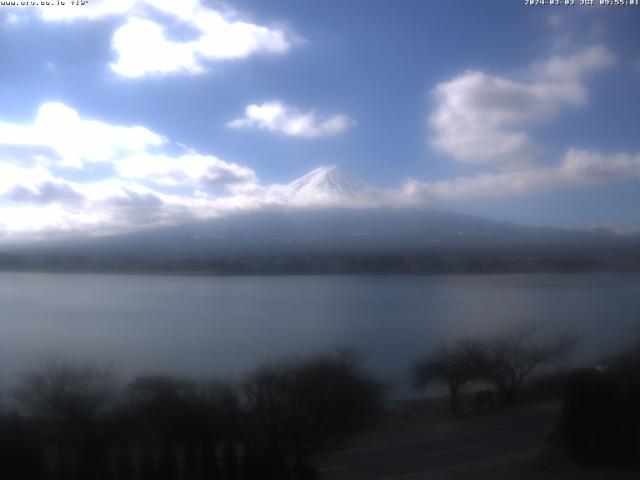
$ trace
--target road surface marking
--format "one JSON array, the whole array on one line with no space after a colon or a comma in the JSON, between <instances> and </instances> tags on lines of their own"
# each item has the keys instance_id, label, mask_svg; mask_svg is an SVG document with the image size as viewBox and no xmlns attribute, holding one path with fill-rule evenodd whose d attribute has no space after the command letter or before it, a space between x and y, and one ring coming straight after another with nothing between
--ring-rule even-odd
<instances>
[{"instance_id":1,"label":"road surface marking","mask_svg":"<svg viewBox=\"0 0 640 480\"><path fill-rule=\"evenodd\" d=\"M424 456L430 457L444 455L446 454L459 452L471 449L479 448L487 446L487 445L488 444L485 443L481 444L476 444L468 446L444 450L431 453L428 453Z\"/></svg>"}]
</instances>

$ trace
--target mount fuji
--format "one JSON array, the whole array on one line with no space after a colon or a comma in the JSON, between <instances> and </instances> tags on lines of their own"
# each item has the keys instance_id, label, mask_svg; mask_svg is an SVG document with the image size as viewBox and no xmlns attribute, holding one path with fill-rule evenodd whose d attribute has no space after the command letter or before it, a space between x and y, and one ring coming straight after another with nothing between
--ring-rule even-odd
<instances>
[{"instance_id":1,"label":"mount fuji","mask_svg":"<svg viewBox=\"0 0 640 480\"><path fill-rule=\"evenodd\" d=\"M353 206L370 206L378 204L384 195L383 191L336 165L322 166L289 183L287 188L292 200L303 200L310 204L317 203Z\"/></svg>"},{"instance_id":2,"label":"mount fuji","mask_svg":"<svg viewBox=\"0 0 640 480\"><path fill-rule=\"evenodd\" d=\"M277 202L239 213L233 213L208 220L117 235L61 241L22 247L12 252L0 252L0 268L7 268L1 258L31 268L50 269L52 260L57 268L76 268L137 271L182 270L241 272L277 272L320 273L360 271L362 266L353 267L353 258L393 258L401 264L389 267L386 262L372 261L384 271L435 272L467 271L465 258L472 257L488 264L487 270L535 271L541 259L555 258L553 266L562 258L562 265L592 266L594 262L609 265L611 257L624 264L633 256L640 269L640 239L636 236L623 236L604 231L570 230L521 226L513 223L498 222L479 217L414 206L390 206L393 193L376 187L336 166L323 166L279 188Z\"/></svg>"}]
</instances>

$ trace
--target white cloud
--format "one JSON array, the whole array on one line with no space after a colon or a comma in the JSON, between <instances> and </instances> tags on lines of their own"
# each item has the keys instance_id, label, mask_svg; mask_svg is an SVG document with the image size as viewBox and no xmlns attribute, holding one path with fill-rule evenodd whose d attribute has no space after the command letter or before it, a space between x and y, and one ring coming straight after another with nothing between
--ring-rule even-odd
<instances>
[{"instance_id":1,"label":"white cloud","mask_svg":"<svg viewBox=\"0 0 640 480\"><path fill-rule=\"evenodd\" d=\"M459 200L471 200L479 198L506 197L569 188L608 184L640 178L640 155L620 154L609 155L599 152L586 150L570 149L558 166L542 167L533 167L522 170L483 174L467 177L460 177L449 180L425 182L410 179L404 186L399 199L408 202L423 202Z\"/></svg>"},{"instance_id":2,"label":"white cloud","mask_svg":"<svg viewBox=\"0 0 640 480\"><path fill-rule=\"evenodd\" d=\"M47 168L39 165L32 167L19 166L7 161L2 161L0 164L0 197L5 195L18 185L33 189L37 188L37 184L54 181L55 177L51 174Z\"/></svg>"},{"instance_id":3,"label":"white cloud","mask_svg":"<svg viewBox=\"0 0 640 480\"><path fill-rule=\"evenodd\" d=\"M115 162L115 167L121 177L142 180L162 186L183 186L188 185L200 188L207 188L212 186L223 185L231 186L241 184L252 184L256 182L257 178L253 170L233 163L229 163L209 155L201 155L194 152L177 157L165 155L140 154L126 157Z\"/></svg>"},{"instance_id":4,"label":"white cloud","mask_svg":"<svg viewBox=\"0 0 640 480\"><path fill-rule=\"evenodd\" d=\"M640 176L640 155L611 155L571 148L558 164L541 166L537 164L539 149L537 144L526 132L525 128L533 123L550 120L557 116L563 107L585 105L589 96L583 79L588 73L615 64L615 57L605 46L597 45L568 56L554 56L530 65L523 74L527 81L470 71L437 86L434 90L436 106L430 117L430 124L434 131L433 146L460 161L480 163L494 167L492 172L431 182L409 180L397 196L402 202L417 202L464 200L492 197L503 197L596 184L604 184ZM553 24L560 21L551 16Z\"/></svg>"},{"instance_id":5,"label":"white cloud","mask_svg":"<svg viewBox=\"0 0 640 480\"><path fill-rule=\"evenodd\" d=\"M428 119L433 131L432 146L460 161L476 163L496 163L510 167L526 165L536 157L537 146L524 129L525 125L550 119L557 115L562 107L583 105L587 99L587 92L581 78L590 71L610 65L614 62L613 54L603 46L594 46L570 57L553 57L543 62L533 64L526 75L533 80L525 82L475 71L469 71L449 81L441 83L434 88L435 109Z\"/></svg>"},{"instance_id":6,"label":"white cloud","mask_svg":"<svg viewBox=\"0 0 640 480\"><path fill-rule=\"evenodd\" d=\"M108 16L125 14L131 10L138 4L143 3L137 0L91 0L84 5L74 5L68 0L64 6L58 5L53 8L38 8L38 13L45 21L63 21L86 20L97 20Z\"/></svg>"},{"instance_id":7,"label":"white cloud","mask_svg":"<svg viewBox=\"0 0 640 480\"><path fill-rule=\"evenodd\" d=\"M61 103L47 103L41 105L34 121L26 124L0 122L0 233L5 236L68 233L113 233L155 226L176 224L193 218L210 218L230 210L259 207L257 176L252 169L191 150L176 155L171 154L180 146L142 126L126 127L82 118L77 111ZM101 178L93 180L78 180L78 178L97 178L93 172L78 176L77 169L88 167L88 162L101 162Z\"/></svg>"},{"instance_id":8,"label":"white cloud","mask_svg":"<svg viewBox=\"0 0 640 480\"><path fill-rule=\"evenodd\" d=\"M40 184L29 187L23 184L15 185L11 190L6 193L6 198L14 202L21 203L42 204L63 203L68 203L75 204L83 201L84 197L65 182L61 181L47 181Z\"/></svg>"},{"instance_id":9,"label":"white cloud","mask_svg":"<svg viewBox=\"0 0 640 480\"><path fill-rule=\"evenodd\" d=\"M46 103L40 106L34 123L24 125L0 122L0 145L27 146L36 146L45 147L55 154L55 158L40 156L42 160L67 166L81 168L86 162L108 162L119 153L142 151L149 147L162 145L166 140L162 137L141 126L130 127L111 125L95 120L82 119L75 110L61 103Z\"/></svg>"},{"instance_id":10,"label":"white cloud","mask_svg":"<svg viewBox=\"0 0 640 480\"><path fill-rule=\"evenodd\" d=\"M242 19L231 8L219 9L211 7L209 2L201 0L91 0L85 5L72 5L69 0L65 4L46 8L12 7L3 20L7 24L14 24L28 17L54 23L93 22L109 18L122 20L112 35L111 46L116 58L109 65L113 72L124 77L135 78L154 75L177 74L195 74L207 71L211 62L246 58L258 54L283 54L302 41L282 27L260 25ZM181 36L175 36L172 29L179 31ZM190 32L190 36L185 39L185 32Z\"/></svg>"},{"instance_id":11,"label":"white cloud","mask_svg":"<svg viewBox=\"0 0 640 480\"><path fill-rule=\"evenodd\" d=\"M216 10L202 6L199 1L181 2L149 2L149 6L174 17L194 31L194 38L187 40L172 40L163 26L149 18L136 16L115 31L112 41L112 47L118 58L110 65L113 71L123 76L135 78L147 75L183 72L192 74L207 71L207 62L214 61L239 59L262 53L271 54L280 54L288 52L292 48L293 40L281 29L267 27L237 20ZM139 15L143 15L148 9L141 9Z\"/></svg>"},{"instance_id":12,"label":"white cloud","mask_svg":"<svg viewBox=\"0 0 640 480\"><path fill-rule=\"evenodd\" d=\"M255 104L248 105L245 110L245 117L228 122L228 127L237 129L248 128L257 128L280 133L289 136L294 136L308 138L313 138L338 135L347 129L355 125L355 121L343 114L327 116L320 116L314 111L303 112L295 108L274 100L259 105Z\"/></svg>"},{"instance_id":13,"label":"white cloud","mask_svg":"<svg viewBox=\"0 0 640 480\"><path fill-rule=\"evenodd\" d=\"M112 16L119 16L143 11L148 6L181 19L188 19L192 17L202 8L200 0L90 0L84 5L74 5L69 1L64 5L58 5L54 8L42 8L37 9L39 17L47 21L58 22L81 21L95 21Z\"/></svg>"},{"instance_id":14,"label":"white cloud","mask_svg":"<svg viewBox=\"0 0 640 480\"><path fill-rule=\"evenodd\" d=\"M606 24L599 18L588 15L575 15L575 11L550 9L555 11L549 12L546 19L551 33L543 35L542 44L553 51L560 52L568 52L573 51L585 45L595 44L602 41L603 37L607 30ZM578 11L596 11L599 9L589 8L583 8Z\"/></svg>"},{"instance_id":15,"label":"white cloud","mask_svg":"<svg viewBox=\"0 0 640 480\"><path fill-rule=\"evenodd\" d=\"M111 45L118 55L117 61L111 64L112 70L121 75L129 77L139 77L149 74L160 74L174 72L198 73L203 71L203 67L198 63L195 56L197 48L196 42L175 42L168 40L163 27L153 21L137 18L132 18L114 33Z\"/></svg>"},{"instance_id":16,"label":"white cloud","mask_svg":"<svg viewBox=\"0 0 640 480\"><path fill-rule=\"evenodd\" d=\"M0 192L0 233L6 237L33 237L39 235L79 234L88 235L118 233L168 225L173 225L194 219L212 218L230 209L224 203L214 198L197 198L191 194L178 195L164 193L134 182L115 178L96 182L78 183L60 179L39 184L33 181L15 185L4 193ZM227 205L232 205L233 201L227 200Z\"/></svg>"},{"instance_id":17,"label":"white cloud","mask_svg":"<svg viewBox=\"0 0 640 480\"><path fill-rule=\"evenodd\" d=\"M5 238L42 238L69 232L75 232L80 230L80 226L88 230L95 230L90 226L94 226L101 221L97 212L69 209L68 207L57 204L47 205L25 205L3 206L0 210L0 230Z\"/></svg>"},{"instance_id":18,"label":"white cloud","mask_svg":"<svg viewBox=\"0 0 640 480\"><path fill-rule=\"evenodd\" d=\"M567 81L579 84L583 76L597 69L613 65L615 62L615 57L611 51L602 45L595 45L570 56L554 56L544 61L535 63L531 67L531 73L542 81L548 80L555 81Z\"/></svg>"}]
</instances>

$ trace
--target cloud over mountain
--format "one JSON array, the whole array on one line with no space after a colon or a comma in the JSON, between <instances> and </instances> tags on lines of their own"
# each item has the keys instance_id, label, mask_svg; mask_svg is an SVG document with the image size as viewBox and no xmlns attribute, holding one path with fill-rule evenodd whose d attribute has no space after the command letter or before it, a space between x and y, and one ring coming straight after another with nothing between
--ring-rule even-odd
<instances>
[{"instance_id":1,"label":"cloud over mountain","mask_svg":"<svg viewBox=\"0 0 640 480\"><path fill-rule=\"evenodd\" d=\"M0 122L0 231L5 235L29 236L55 232L107 233L134 230L163 225L171 225L195 219L211 218L231 212L277 206L307 207L338 206L371 206L379 190L336 167L319 168L291 184L262 184L253 169L184 147L142 126L115 125L84 117L74 109L62 103L45 103L40 106L32 123ZM94 172L83 180L83 172L94 171L97 165L101 173L97 178Z\"/></svg>"},{"instance_id":2,"label":"cloud over mountain","mask_svg":"<svg viewBox=\"0 0 640 480\"><path fill-rule=\"evenodd\" d=\"M592 185L602 185L640 178L640 154L607 154L597 151L570 149L558 166L532 167L519 170L480 174L475 176L461 177L439 181L427 182L416 180L409 180L403 187L404 196L424 202L459 200L468 200L486 198L515 196L561 189L582 187Z\"/></svg>"}]
</instances>

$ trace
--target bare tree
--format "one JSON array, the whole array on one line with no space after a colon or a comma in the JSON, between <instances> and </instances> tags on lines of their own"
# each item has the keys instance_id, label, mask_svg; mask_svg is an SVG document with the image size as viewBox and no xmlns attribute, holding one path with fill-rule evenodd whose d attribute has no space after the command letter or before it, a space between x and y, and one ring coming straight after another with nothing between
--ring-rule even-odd
<instances>
[{"instance_id":1,"label":"bare tree","mask_svg":"<svg viewBox=\"0 0 640 480\"><path fill-rule=\"evenodd\" d=\"M21 384L15 392L15 396L31 415L52 419L61 420L80 427L90 422L110 405L118 393L116 378L111 369L98 367L93 364L75 365L53 361L48 363L38 370L31 372L24 377Z\"/></svg>"},{"instance_id":2,"label":"bare tree","mask_svg":"<svg viewBox=\"0 0 640 480\"><path fill-rule=\"evenodd\" d=\"M497 337L487 342L483 363L483 378L495 384L499 391L504 405L513 405L523 383L532 372L543 365L556 362L569 352L579 339L575 336L563 336L549 340L542 340L536 339L536 329L532 327L527 327Z\"/></svg>"},{"instance_id":3,"label":"bare tree","mask_svg":"<svg viewBox=\"0 0 640 480\"><path fill-rule=\"evenodd\" d=\"M92 364L82 365L67 364L58 362L50 362L43 367L26 375L16 393L16 397L32 416L55 421L58 427L59 441L63 443L69 441L78 450L78 474L80 478L89 479L95 478L105 462L105 438L100 417L108 408L116 397L118 391L115 377L110 369L98 367Z\"/></svg>"},{"instance_id":4,"label":"bare tree","mask_svg":"<svg viewBox=\"0 0 640 480\"><path fill-rule=\"evenodd\" d=\"M431 354L414 365L413 370L414 387L425 388L434 383L444 384L448 387L450 395L450 410L452 414L456 414L458 410L458 395L461 387L470 381L479 378L482 374L485 358L483 345L479 342L474 340L461 340L450 346L442 345Z\"/></svg>"},{"instance_id":5,"label":"bare tree","mask_svg":"<svg viewBox=\"0 0 640 480\"><path fill-rule=\"evenodd\" d=\"M298 466L303 456L323 445L329 440L349 433L361 421L375 412L381 401L381 386L360 370L352 357L339 354L319 356L307 360L286 362L261 367L250 376L243 385L244 397L248 405L248 413L253 431L248 435L261 442L256 447L266 456L265 460L271 464L264 467L282 471L286 466L287 458Z\"/></svg>"}]
</instances>

